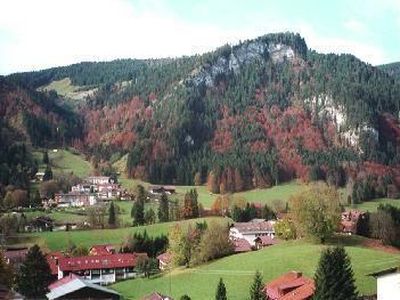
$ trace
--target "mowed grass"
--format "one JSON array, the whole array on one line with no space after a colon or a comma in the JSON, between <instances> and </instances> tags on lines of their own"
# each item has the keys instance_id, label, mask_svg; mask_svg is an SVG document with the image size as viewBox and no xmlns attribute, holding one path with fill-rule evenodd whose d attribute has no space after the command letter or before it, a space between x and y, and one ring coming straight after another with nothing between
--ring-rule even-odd
<instances>
[{"instance_id":1,"label":"mowed grass","mask_svg":"<svg viewBox=\"0 0 400 300\"><path fill-rule=\"evenodd\" d=\"M164 234L168 234L170 228L179 222L167 222L169 223L160 223L144 226L120 228L116 229L91 230L79 231L44 232L21 235L21 237L27 237L31 243L31 241L46 245L51 250L64 250L70 241L78 245L82 245L88 247L97 244L103 244L107 243L112 244L121 244L127 235L146 230L149 235L154 236ZM219 222L227 222L231 219L213 217L215 218L204 218L181 221L179 223L184 226L198 222L215 220Z\"/></svg>"},{"instance_id":2,"label":"mowed grass","mask_svg":"<svg viewBox=\"0 0 400 300\"><path fill-rule=\"evenodd\" d=\"M302 191L306 188L306 185L294 181L269 188L261 189L254 189L232 194L232 198L243 198L246 202L250 202L273 205L275 201L281 201L284 205L292 195ZM182 200L186 192L187 192L191 189L196 189L198 193L198 202L202 204L206 208L210 208L215 199L220 195L211 193L210 193L205 185L199 186L178 186L176 188L176 194L172 198L178 199ZM151 184L137 179L129 179L124 176L120 176L119 181L123 186L129 190L134 190L137 185L140 184L146 188Z\"/></svg>"},{"instance_id":3,"label":"mowed grass","mask_svg":"<svg viewBox=\"0 0 400 300\"><path fill-rule=\"evenodd\" d=\"M375 199L370 201L366 201L362 203L347 207L348 210L353 209L357 209L363 211L375 212L380 204L389 204L394 206L400 208L400 199L381 198L379 199Z\"/></svg>"},{"instance_id":4,"label":"mowed grass","mask_svg":"<svg viewBox=\"0 0 400 300\"><path fill-rule=\"evenodd\" d=\"M214 299L216 288L219 278L223 278L228 294L228 299L248 299L249 289L256 269L261 272L265 283L289 271L294 270L303 272L306 276L313 277L323 246L301 241L286 242L258 251L241 254L233 255L196 268L178 269L160 276L148 279L139 278L118 283L110 287L121 293L127 299L139 299L143 296L154 291L169 295L178 300L182 295L187 294L194 300ZM372 272L399 265L400 255L396 255L356 246L349 246L345 249L350 256L356 280L357 287L362 294L368 295L376 292L376 280L372 277L366 275Z\"/></svg>"},{"instance_id":5,"label":"mowed grass","mask_svg":"<svg viewBox=\"0 0 400 300\"><path fill-rule=\"evenodd\" d=\"M70 152L72 151L62 149L58 149L58 152L49 151L49 156L50 162L54 172L74 173L77 176L83 178L89 176L92 172L92 166L81 154L77 154Z\"/></svg>"}]
</instances>

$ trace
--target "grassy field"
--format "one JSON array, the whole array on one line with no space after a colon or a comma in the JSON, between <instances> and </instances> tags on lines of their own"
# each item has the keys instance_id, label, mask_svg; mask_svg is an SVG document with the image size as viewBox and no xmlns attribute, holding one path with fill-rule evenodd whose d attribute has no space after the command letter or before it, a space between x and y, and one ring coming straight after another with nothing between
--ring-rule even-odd
<instances>
[{"instance_id":1,"label":"grassy field","mask_svg":"<svg viewBox=\"0 0 400 300\"><path fill-rule=\"evenodd\" d=\"M63 250L68 244L70 240L77 245L90 246L96 244L103 244L107 243L114 244L120 244L127 235L136 232L141 232L146 230L148 234L153 236L163 234L167 234L169 230L176 222L170 222L166 223L160 223L144 226L113 229L75 231L45 232L21 235L21 237L27 238L30 243L36 242L46 246L51 250ZM226 222L230 219L218 218L205 218L203 219L196 219L184 221L181 221L182 226L186 226L190 223L200 222L204 220L210 221L211 219Z\"/></svg>"},{"instance_id":2,"label":"grassy field","mask_svg":"<svg viewBox=\"0 0 400 300\"><path fill-rule=\"evenodd\" d=\"M69 150L63 149L57 149L57 152L53 152L52 150L48 150L49 158L53 173L60 173L62 172L67 173L72 172L79 177L83 178L89 176L92 172L92 167L90 163L85 159L83 155L74 153ZM39 170L44 171L46 166L42 163L43 155L43 151L33 151L34 158L39 162Z\"/></svg>"},{"instance_id":3,"label":"grassy field","mask_svg":"<svg viewBox=\"0 0 400 300\"><path fill-rule=\"evenodd\" d=\"M282 184L271 188L261 189L256 189L232 194L232 198L241 198L248 202L252 202L257 203L273 205L276 200L284 202L283 204L294 194L305 189L306 185L294 181ZM174 197L178 199L183 199L185 193L191 189L195 188L198 193L198 200L205 208L209 208L218 196L218 194L213 194L208 191L206 186L176 186L176 191L177 193ZM123 176L120 176L119 181L126 189L133 190L139 183L147 188L149 184L140 180L134 179L129 179Z\"/></svg>"},{"instance_id":4,"label":"grassy field","mask_svg":"<svg viewBox=\"0 0 400 300\"><path fill-rule=\"evenodd\" d=\"M400 208L400 199L380 198L381 199L376 199L369 201L364 202L353 206L348 206L347 209L357 209L363 211L367 211L374 212L376 211L379 204L389 204L397 207Z\"/></svg>"},{"instance_id":5,"label":"grassy field","mask_svg":"<svg viewBox=\"0 0 400 300\"><path fill-rule=\"evenodd\" d=\"M81 100L83 99L97 90L96 88L88 86L83 87L81 86L77 86L73 85L70 79L70 78L67 77L62 79L53 81L47 85L38 88L38 90L45 91L55 90L58 94L68 98L76 100Z\"/></svg>"},{"instance_id":6,"label":"grassy field","mask_svg":"<svg viewBox=\"0 0 400 300\"><path fill-rule=\"evenodd\" d=\"M230 256L196 268L174 270L171 273L148 279L140 278L118 283L111 287L130 299L137 299L154 291L169 295L177 299L187 293L193 300L214 299L218 279L222 277L226 285L229 299L246 299L255 271L259 270L263 275L264 281L267 282L286 272L293 270L301 271L307 276L313 277L323 246L312 244L302 241L290 241L258 251ZM398 265L400 261L400 255L389 254L355 245L346 247L346 251L350 255L358 289L362 294L371 294L376 292L376 279L365 275L374 271Z\"/></svg>"}]
</instances>

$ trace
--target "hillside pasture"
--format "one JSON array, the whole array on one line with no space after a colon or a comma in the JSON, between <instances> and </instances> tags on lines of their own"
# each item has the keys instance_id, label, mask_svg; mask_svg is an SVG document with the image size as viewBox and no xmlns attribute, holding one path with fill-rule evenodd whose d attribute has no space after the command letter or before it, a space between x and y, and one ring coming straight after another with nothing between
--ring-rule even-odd
<instances>
[{"instance_id":1,"label":"hillside pasture","mask_svg":"<svg viewBox=\"0 0 400 300\"><path fill-rule=\"evenodd\" d=\"M223 278L228 292L228 298L234 300L247 299L255 271L259 270L263 276L264 282L268 282L284 273L294 270L303 272L306 276L313 277L322 250L325 246L318 245L303 241L289 241L259 251L233 255L198 267L185 269L176 269L171 272L149 279L139 278L114 284L112 288L123 294L126 299L139 299L143 296L154 291L169 295L176 299L186 293L194 300L213 299L219 278ZM350 255L358 289L363 294L372 294L376 292L376 280L367 274L390 267L397 266L400 261L400 254L390 254L366 248L359 246L356 240L345 247L348 254Z\"/></svg>"}]
</instances>

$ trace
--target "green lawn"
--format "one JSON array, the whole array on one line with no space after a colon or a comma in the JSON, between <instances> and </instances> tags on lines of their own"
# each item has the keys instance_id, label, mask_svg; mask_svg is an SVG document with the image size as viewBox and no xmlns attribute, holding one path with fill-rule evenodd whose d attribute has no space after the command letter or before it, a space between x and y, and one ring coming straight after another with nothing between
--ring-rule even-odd
<instances>
[{"instance_id":1,"label":"green lawn","mask_svg":"<svg viewBox=\"0 0 400 300\"><path fill-rule=\"evenodd\" d=\"M303 241L290 241L258 251L230 256L196 268L174 270L168 274L149 279L140 278L126 281L115 284L111 287L130 299L137 299L154 291L169 295L177 299L186 293L194 300L213 299L219 278L222 277L226 285L229 299L247 299L249 288L256 270L261 270L265 283L286 272L293 270L301 271L308 276L313 276L321 252L322 246L308 243ZM359 291L364 294L371 294L376 292L376 284L375 279L366 275L371 272L400 264L400 256L386 253L357 246L347 246L346 250L350 256L355 274L356 281Z\"/></svg>"},{"instance_id":2,"label":"green lawn","mask_svg":"<svg viewBox=\"0 0 400 300\"><path fill-rule=\"evenodd\" d=\"M381 198L379 199L375 199L370 201L366 201L362 203L354 205L355 206L348 206L347 209L357 209L363 211L367 211L374 212L376 211L379 204L390 204L399 208L400 208L400 199Z\"/></svg>"},{"instance_id":3,"label":"green lawn","mask_svg":"<svg viewBox=\"0 0 400 300\"><path fill-rule=\"evenodd\" d=\"M50 250L61 250L65 249L69 241L71 241L78 245L89 246L96 244L103 244L107 243L114 244L120 244L127 235L135 232L147 230L148 234L154 236L162 234L167 234L171 226L177 223L175 222L170 222L166 223L159 223L152 225L112 229L95 230L75 231L46 232L21 235L21 237L27 237L31 241L33 240L41 244L46 244ZM218 218L213 218L196 219L179 222L186 227L189 223L200 222L204 220L208 221L212 219L219 220L226 222L230 219Z\"/></svg>"},{"instance_id":4,"label":"green lawn","mask_svg":"<svg viewBox=\"0 0 400 300\"><path fill-rule=\"evenodd\" d=\"M294 194L305 189L306 185L294 181L269 188L261 189L257 189L231 194L235 198L243 198L245 201L250 202L273 205L276 200L281 201L284 203ZM220 194L213 194L208 191L206 186L176 186L176 190L177 194L172 198L183 199L185 193L191 189L195 188L198 193L198 201L206 208L210 208L214 200ZM147 188L149 184L140 180L134 179L129 179L124 176L120 176L119 181L125 188L133 190L139 183Z\"/></svg>"},{"instance_id":5,"label":"green lawn","mask_svg":"<svg viewBox=\"0 0 400 300\"><path fill-rule=\"evenodd\" d=\"M76 154L69 150L65 149L57 149L57 152L53 152L53 150L49 148L48 153L53 173L59 173L63 172L66 173L73 172L77 176L83 178L89 176L92 172L92 165L87 161L83 155L76 153ZM44 171L46 166L42 163L43 156L43 152L38 150L33 152L34 157L39 163L39 170Z\"/></svg>"}]
</instances>

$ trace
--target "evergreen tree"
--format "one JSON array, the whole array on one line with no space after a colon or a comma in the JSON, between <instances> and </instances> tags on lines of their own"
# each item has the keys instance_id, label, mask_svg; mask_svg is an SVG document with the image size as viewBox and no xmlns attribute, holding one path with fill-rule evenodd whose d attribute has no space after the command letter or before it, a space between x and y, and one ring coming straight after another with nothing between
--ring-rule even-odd
<instances>
[{"instance_id":1,"label":"evergreen tree","mask_svg":"<svg viewBox=\"0 0 400 300\"><path fill-rule=\"evenodd\" d=\"M264 286L262 276L260 272L258 271L257 271L254 277L254 279L253 283L250 288L250 300L267 300L266 294L265 294L263 290Z\"/></svg>"},{"instance_id":2,"label":"evergreen tree","mask_svg":"<svg viewBox=\"0 0 400 300\"><path fill-rule=\"evenodd\" d=\"M180 300L191 300L191 299L186 293L184 296L183 294L180 298Z\"/></svg>"},{"instance_id":3,"label":"evergreen tree","mask_svg":"<svg viewBox=\"0 0 400 300\"><path fill-rule=\"evenodd\" d=\"M43 157L42 162L47 165L49 164L49 161L48 152L46 151L43 152Z\"/></svg>"},{"instance_id":4,"label":"evergreen tree","mask_svg":"<svg viewBox=\"0 0 400 300\"><path fill-rule=\"evenodd\" d=\"M192 189L190 192L191 203L192 211L192 217L197 218L199 217L198 197L198 194L196 189Z\"/></svg>"},{"instance_id":5,"label":"evergreen tree","mask_svg":"<svg viewBox=\"0 0 400 300\"><path fill-rule=\"evenodd\" d=\"M108 222L109 226L114 227L116 226L116 214L113 200L110 205L109 211L109 215Z\"/></svg>"},{"instance_id":6,"label":"evergreen tree","mask_svg":"<svg viewBox=\"0 0 400 300\"><path fill-rule=\"evenodd\" d=\"M153 209L151 208L149 208L145 213L144 217L146 225L147 224L154 224L156 220L156 215Z\"/></svg>"},{"instance_id":7,"label":"evergreen tree","mask_svg":"<svg viewBox=\"0 0 400 300\"><path fill-rule=\"evenodd\" d=\"M134 222L134 225L143 225L145 222L144 210L144 206L146 198L145 190L143 186L139 185L137 187L137 194L135 203L132 209Z\"/></svg>"},{"instance_id":8,"label":"evergreen tree","mask_svg":"<svg viewBox=\"0 0 400 300\"><path fill-rule=\"evenodd\" d=\"M215 299L218 300L227 300L226 289L225 285L221 277L220 279L217 288L216 295Z\"/></svg>"},{"instance_id":9,"label":"evergreen tree","mask_svg":"<svg viewBox=\"0 0 400 300\"><path fill-rule=\"evenodd\" d=\"M159 222L168 222L169 220L169 201L167 196L164 192L161 197L160 202L158 213L158 216Z\"/></svg>"},{"instance_id":10,"label":"evergreen tree","mask_svg":"<svg viewBox=\"0 0 400 300\"><path fill-rule=\"evenodd\" d=\"M313 299L320 300L354 300L358 299L358 294L356 287L350 260L343 247L336 247L334 248L328 248L322 253L315 276L315 285L316 287L314 297Z\"/></svg>"},{"instance_id":11,"label":"evergreen tree","mask_svg":"<svg viewBox=\"0 0 400 300\"><path fill-rule=\"evenodd\" d=\"M53 179L53 173L51 168L48 164L47 166L44 173L43 180L43 181L47 181Z\"/></svg>"},{"instance_id":12,"label":"evergreen tree","mask_svg":"<svg viewBox=\"0 0 400 300\"><path fill-rule=\"evenodd\" d=\"M41 251L38 245L34 245L34 246L30 248L28 252L25 260L23 264L21 265L19 273L17 277L17 288L19 292L28 298L32 298L36 299L41 298L45 298L45 296L48 291L48 286L51 282L52 279L50 267L45 257Z\"/></svg>"}]
</instances>

